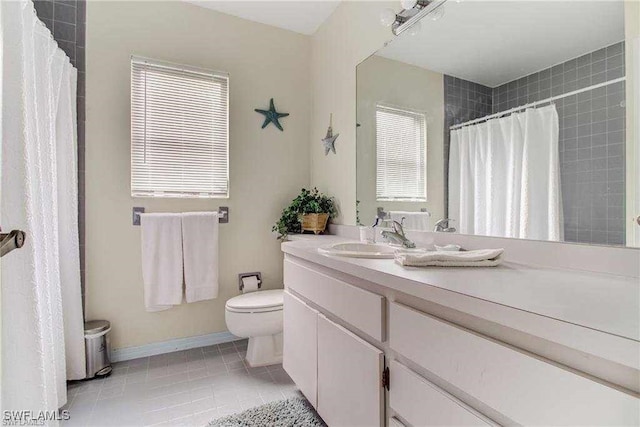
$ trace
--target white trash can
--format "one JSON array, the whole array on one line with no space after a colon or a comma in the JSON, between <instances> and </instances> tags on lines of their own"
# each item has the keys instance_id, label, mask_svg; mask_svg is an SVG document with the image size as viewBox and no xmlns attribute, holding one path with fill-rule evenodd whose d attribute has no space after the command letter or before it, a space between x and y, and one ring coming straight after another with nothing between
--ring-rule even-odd
<instances>
[{"instance_id":1,"label":"white trash can","mask_svg":"<svg viewBox=\"0 0 640 427\"><path fill-rule=\"evenodd\" d=\"M112 369L109 357L110 351L110 342L109 333L111 329L110 322L103 320L94 320L85 322L84 327L85 341L86 367L87 379L107 376L111 373Z\"/></svg>"}]
</instances>

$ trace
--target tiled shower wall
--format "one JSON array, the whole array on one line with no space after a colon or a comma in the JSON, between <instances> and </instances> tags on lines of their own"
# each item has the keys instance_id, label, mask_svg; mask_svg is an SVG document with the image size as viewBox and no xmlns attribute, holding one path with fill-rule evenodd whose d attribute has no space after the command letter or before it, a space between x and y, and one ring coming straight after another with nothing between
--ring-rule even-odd
<instances>
[{"instance_id":1,"label":"tiled shower wall","mask_svg":"<svg viewBox=\"0 0 640 427\"><path fill-rule=\"evenodd\" d=\"M78 71L77 100L77 114L78 174L79 222L80 258L82 285L82 296L84 302L85 254L85 184L84 176L85 168L85 39L86 5L85 0L35 0L34 3L37 15L45 24L53 34L55 40L68 56Z\"/></svg>"},{"instance_id":2,"label":"tiled shower wall","mask_svg":"<svg viewBox=\"0 0 640 427\"><path fill-rule=\"evenodd\" d=\"M444 182L445 208L445 212L448 212L448 182L450 126L489 115L492 110L492 89L486 86L458 78L445 75L444 82L445 118L444 135L444 171L445 177Z\"/></svg>"},{"instance_id":3,"label":"tiled shower wall","mask_svg":"<svg viewBox=\"0 0 640 427\"><path fill-rule=\"evenodd\" d=\"M560 99L555 102L558 111L560 132L559 139L561 182L564 216L565 240L571 242L619 245L625 244L624 216L625 196L625 86L623 81ZM622 77L625 73L624 41L502 85L490 90L490 111L496 113ZM486 94L486 89L467 91L467 100L456 96L461 86L477 88L477 84L445 76L445 146L445 171L448 171L448 156L449 126L454 123L460 123L485 115L480 108L470 111L469 106L486 105L484 98L478 98L477 94Z\"/></svg>"},{"instance_id":4,"label":"tiled shower wall","mask_svg":"<svg viewBox=\"0 0 640 427\"><path fill-rule=\"evenodd\" d=\"M559 137L561 186L564 214L565 240L572 242L619 245L625 244L624 214L625 208L625 83L622 81L555 101L559 117ZM625 73L624 42L620 42L550 68L502 85L493 89L493 112L498 112L623 77Z\"/></svg>"}]
</instances>

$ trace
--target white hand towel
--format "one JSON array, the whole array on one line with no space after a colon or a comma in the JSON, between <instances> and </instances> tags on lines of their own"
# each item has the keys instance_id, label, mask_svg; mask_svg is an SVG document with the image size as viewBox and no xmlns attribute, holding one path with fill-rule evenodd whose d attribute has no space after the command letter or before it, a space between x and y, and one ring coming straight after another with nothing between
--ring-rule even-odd
<instances>
[{"instance_id":1,"label":"white hand towel","mask_svg":"<svg viewBox=\"0 0 640 427\"><path fill-rule=\"evenodd\" d=\"M210 299L217 298L219 286L218 277L218 212L192 212L190 213L183 213L182 222L184 261L185 293L187 303Z\"/></svg>"},{"instance_id":2,"label":"white hand towel","mask_svg":"<svg viewBox=\"0 0 640 427\"><path fill-rule=\"evenodd\" d=\"M502 261L502 254L505 249L484 249L480 250L475 250L455 252L449 251L441 251L417 253L404 252L400 251L396 253L395 259L398 264L405 266L425 267L430 266L455 267L475 267L498 266Z\"/></svg>"},{"instance_id":3,"label":"white hand towel","mask_svg":"<svg viewBox=\"0 0 640 427\"><path fill-rule=\"evenodd\" d=\"M152 214L141 214L142 248L142 261L145 307L147 311L157 311L169 309L174 305L182 304L183 266L181 214L163 213L154 213Z\"/></svg>"},{"instance_id":4,"label":"white hand towel","mask_svg":"<svg viewBox=\"0 0 640 427\"><path fill-rule=\"evenodd\" d=\"M430 220L431 213L425 212L418 212L396 211L391 211L390 216L392 220L402 223L405 230L431 231ZM404 221L401 220L404 218Z\"/></svg>"}]
</instances>

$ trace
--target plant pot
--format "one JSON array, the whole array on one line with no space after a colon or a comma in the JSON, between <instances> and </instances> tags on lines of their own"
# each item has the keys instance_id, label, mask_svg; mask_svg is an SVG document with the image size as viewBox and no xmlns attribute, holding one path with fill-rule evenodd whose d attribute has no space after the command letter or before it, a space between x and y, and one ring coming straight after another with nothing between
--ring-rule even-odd
<instances>
[{"instance_id":1,"label":"plant pot","mask_svg":"<svg viewBox=\"0 0 640 427\"><path fill-rule=\"evenodd\" d=\"M305 214L301 215L301 225L302 231L311 231L318 234L324 231L326 227L329 217L329 213L314 213L312 214Z\"/></svg>"}]
</instances>

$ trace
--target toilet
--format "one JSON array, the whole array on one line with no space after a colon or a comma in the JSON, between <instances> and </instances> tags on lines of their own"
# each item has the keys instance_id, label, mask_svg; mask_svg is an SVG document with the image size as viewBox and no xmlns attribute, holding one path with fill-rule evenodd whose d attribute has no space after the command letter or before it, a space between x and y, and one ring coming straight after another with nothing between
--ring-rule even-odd
<instances>
[{"instance_id":1,"label":"toilet","mask_svg":"<svg viewBox=\"0 0 640 427\"><path fill-rule=\"evenodd\" d=\"M225 317L228 330L235 336L249 339L246 360L250 367L258 367L282 363L283 302L283 289L277 290L264 290L246 293L229 299L225 306Z\"/></svg>"}]
</instances>

